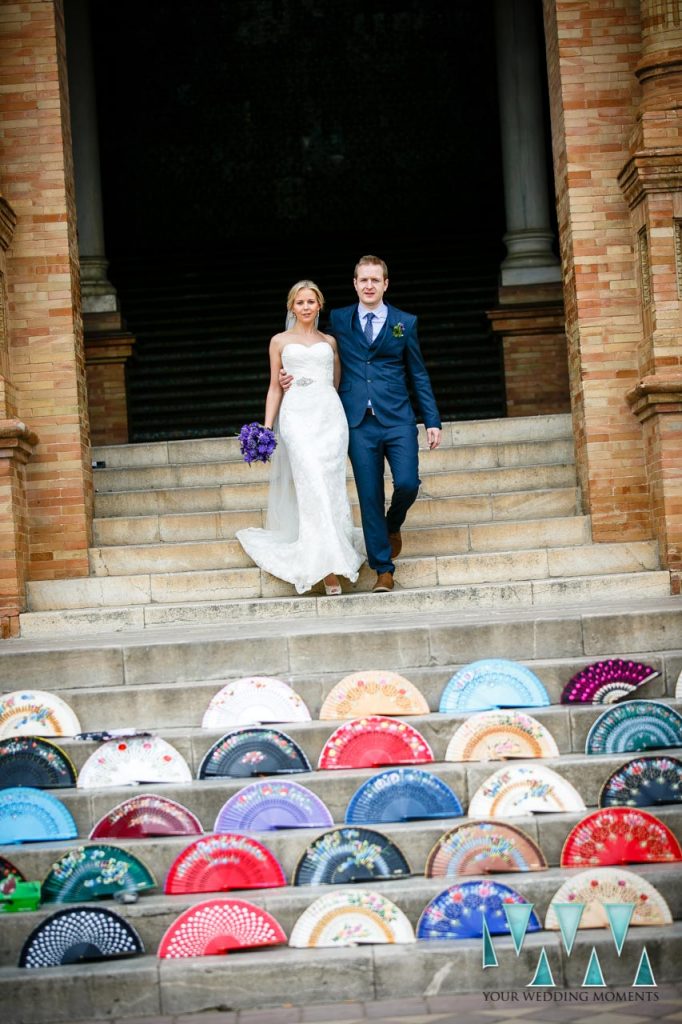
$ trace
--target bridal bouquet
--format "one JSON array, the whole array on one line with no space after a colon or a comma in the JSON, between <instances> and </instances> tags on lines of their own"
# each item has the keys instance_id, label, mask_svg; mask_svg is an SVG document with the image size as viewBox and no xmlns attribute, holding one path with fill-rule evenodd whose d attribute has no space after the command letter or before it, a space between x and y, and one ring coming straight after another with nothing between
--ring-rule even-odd
<instances>
[{"instance_id":1,"label":"bridal bouquet","mask_svg":"<svg viewBox=\"0 0 682 1024\"><path fill-rule=\"evenodd\" d=\"M255 422L243 426L239 432L240 448L244 461L250 464L256 461L268 462L276 447L277 441L273 431Z\"/></svg>"}]
</instances>

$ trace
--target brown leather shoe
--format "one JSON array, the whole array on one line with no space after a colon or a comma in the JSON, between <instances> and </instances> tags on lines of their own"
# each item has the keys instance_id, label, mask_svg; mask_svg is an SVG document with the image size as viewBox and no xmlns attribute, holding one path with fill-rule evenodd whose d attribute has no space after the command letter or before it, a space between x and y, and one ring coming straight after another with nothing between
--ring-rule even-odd
<instances>
[{"instance_id":1,"label":"brown leather shoe","mask_svg":"<svg viewBox=\"0 0 682 1024\"><path fill-rule=\"evenodd\" d=\"M392 591L394 585L393 574L390 572L385 572L377 574L377 580L373 588L374 593L388 592Z\"/></svg>"},{"instance_id":2,"label":"brown leather shoe","mask_svg":"<svg viewBox=\"0 0 682 1024\"><path fill-rule=\"evenodd\" d=\"M391 558L395 559L400 555L402 548L402 539L400 531L389 533L389 539L391 547Z\"/></svg>"}]
</instances>

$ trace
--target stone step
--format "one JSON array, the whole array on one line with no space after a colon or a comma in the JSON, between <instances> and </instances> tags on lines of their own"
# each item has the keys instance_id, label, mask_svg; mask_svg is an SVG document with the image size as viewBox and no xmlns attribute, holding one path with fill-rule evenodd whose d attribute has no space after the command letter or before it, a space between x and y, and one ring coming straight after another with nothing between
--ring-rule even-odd
<instances>
[{"instance_id":1,"label":"stone step","mask_svg":"<svg viewBox=\"0 0 682 1024\"><path fill-rule=\"evenodd\" d=\"M0 689L5 692L22 687L44 688L45 680L56 689L132 686L166 683L216 681L257 673L277 676L294 684L325 679L330 686L350 672L389 667L405 675L418 686L442 687L457 666L485 658L498 657L524 661L535 666L555 702L564 684L582 664L613 657L632 658L663 668L666 693L672 693L682 667L682 657L674 653L682 648L682 600L669 595L656 599L633 593L628 597L614 595L608 606L598 602L572 603L566 598L557 606L540 608L511 604L491 610L485 605L462 611L429 607L401 611L391 594L387 605L375 594L373 614L351 615L347 603L332 601L327 615L317 616L309 598L296 603L297 614L273 622L257 612L264 602L249 605L241 620L216 624L152 627L97 633L75 632L73 637L15 638L0 644Z\"/></svg>"},{"instance_id":2,"label":"stone step","mask_svg":"<svg viewBox=\"0 0 682 1024\"><path fill-rule=\"evenodd\" d=\"M517 549L585 545L591 541L589 517L574 516L544 520L530 520L522 522L490 523L467 526L412 527L403 531L402 557L448 556L470 552L497 552ZM131 540L127 545L92 547L89 552L91 576L115 576L145 573L180 572L207 569L248 567L254 564L236 539L222 539L205 541L167 542L138 545Z\"/></svg>"},{"instance_id":3,"label":"stone step","mask_svg":"<svg viewBox=\"0 0 682 1024\"><path fill-rule=\"evenodd\" d=\"M499 963L498 969L482 971L480 939L334 949L292 949L285 947L175 961L159 960L151 953L135 959L67 966L31 972L30 984L26 984L26 972L13 967L0 968L0 991L5 1005L13 1008L9 1024L38 1024L119 1018L142 1018L168 1014L200 1014L218 1020L211 1011L279 1007L284 1022L291 1011L292 978L299 1001L305 995L306 1007L334 1004L346 1018L345 1001L395 1000L417 996L452 996L456 1007L458 993L513 990L523 1002L544 947L558 992L581 989L591 951L594 947L610 988L617 987L642 999L640 1019L648 1019L647 997L654 1001L657 994L654 989L630 989L644 944L657 984L678 983L682 948L682 923L663 928L642 927L630 929L619 958L609 930L579 930L570 959L563 954L559 932L543 932L528 934L517 957L510 938L494 937ZM531 991L534 1004L547 990ZM598 1015L615 1021L615 1013ZM604 998L619 993L603 990ZM539 1019L529 1008L527 1016ZM515 1017L524 1010L515 1006Z\"/></svg>"},{"instance_id":4,"label":"stone step","mask_svg":"<svg viewBox=\"0 0 682 1024\"><path fill-rule=\"evenodd\" d=\"M577 487L567 487L536 491L527 491L453 498L418 498L409 513L408 528L435 526L450 526L496 522L499 526L510 520L523 522L540 518L567 518L579 514ZM217 540L233 538L238 529L265 526L264 510L259 508L226 511L191 512L96 518L93 524L93 539L96 546L114 546L124 544L168 543L193 540ZM355 525L361 525L359 506L354 504L352 509Z\"/></svg>"},{"instance_id":5,"label":"stone step","mask_svg":"<svg viewBox=\"0 0 682 1024\"><path fill-rule=\"evenodd\" d=\"M240 461L239 442L236 437L217 437L208 439L150 442L139 444L97 446L92 449L92 461L104 461L108 469L184 464L193 462ZM496 419L479 421L443 423L442 446L509 443L536 440L567 440L572 437L571 418L569 414ZM422 425L419 429L420 445L425 448L425 433Z\"/></svg>"},{"instance_id":6,"label":"stone step","mask_svg":"<svg viewBox=\"0 0 682 1024\"><path fill-rule=\"evenodd\" d=\"M209 893L174 896L145 892L136 904L119 906L111 901L93 901L81 905L98 906L112 906L131 923L140 936L147 952L154 953L167 929L182 912L211 897ZM290 935L297 920L313 901L339 887L321 886L288 886L269 890L233 890L229 895L255 904L274 916L286 934ZM362 887L372 889L393 902L404 912L415 930L422 911L435 896L454 883L454 879L426 878L416 874L407 879L364 882ZM532 902L540 922L544 923L551 899L566 879L566 872L556 867L540 872L516 872L495 876ZM4 922L0 942L0 965L16 966L27 932L27 921L32 929L64 905L50 903L29 914L13 914ZM645 879L659 891L668 904L674 921L682 920L682 893L679 886L679 870L677 865L629 865L627 869ZM299 846L302 855L311 837L300 838ZM157 875L157 882L162 888L164 876ZM135 845L130 851L142 857Z\"/></svg>"},{"instance_id":7,"label":"stone step","mask_svg":"<svg viewBox=\"0 0 682 1024\"><path fill-rule=\"evenodd\" d=\"M240 459L115 469L96 469L94 478L95 490L100 493L181 487L196 487L268 481L270 474L270 466L259 462L248 465ZM434 451L422 450L420 454L420 475L427 480L432 474L505 468L571 464L573 460L573 440L536 441L440 448ZM347 477L352 477L351 463L347 461Z\"/></svg>"},{"instance_id":8,"label":"stone step","mask_svg":"<svg viewBox=\"0 0 682 1024\"><path fill-rule=\"evenodd\" d=\"M570 603L609 603L629 598L659 600L670 595L670 580L668 571L614 572L604 575L545 578L523 581L447 586L432 586L397 589L389 594L358 593L329 598L324 596L241 598L240 587L252 593L259 588L257 568L154 576L101 577L30 584L32 608L41 604L51 606L52 610L35 610L20 615L22 634L25 638L81 636L90 633L112 633L158 626L199 625L260 620L319 617L320 621L340 613L358 617L388 612L434 614L445 611L462 612L487 609L532 608L537 611ZM436 560L423 560L421 565L434 574Z\"/></svg>"}]
</instances>

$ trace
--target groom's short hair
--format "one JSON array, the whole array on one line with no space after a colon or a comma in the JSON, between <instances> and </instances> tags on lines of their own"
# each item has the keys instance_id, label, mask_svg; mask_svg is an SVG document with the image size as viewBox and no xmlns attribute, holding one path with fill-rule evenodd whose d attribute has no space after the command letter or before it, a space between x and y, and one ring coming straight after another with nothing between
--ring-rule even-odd
<instances>
[{"instance_id":1,"label":"groom's short hair","mask_svg":"<svg viewBox=\"0 0 682 1024\"><path fill-rule=\"evenodd\" d=\"M367 265L379 265L382 269L384 280L388 279L388 270L386 262L379 257L372 255L365 255L359 259L355 267L354 274L354 278L357 278L360 267Z\"/></svg>"}]
</instances>

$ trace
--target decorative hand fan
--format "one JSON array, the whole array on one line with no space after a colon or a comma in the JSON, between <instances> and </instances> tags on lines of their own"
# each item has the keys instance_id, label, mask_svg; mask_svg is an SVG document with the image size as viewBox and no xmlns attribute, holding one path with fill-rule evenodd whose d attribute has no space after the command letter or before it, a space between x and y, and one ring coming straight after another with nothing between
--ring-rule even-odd
<instances>
[{"instance_id":1,"label":"decorative hand fan","mask_svg":"<svg viewBox=\"0 0 682 1024\"><path fill-rule=\"evenodd\" d=\"M682 762L675 758L662 756L653 756L634 759L624 765L612 774L603 785L599 800L600 806L635 806L642 807L663 804L682 802Z\"/></svg>"},{"instance_id":2,"label":"decorative hand fan","mask_svg":"<svg viewBox=\"0 0 682 1024\"><path fill-rule=\"evenodd\" d=\"M644 700L633 700L624 704L608 707L593 724L587 736L586 754L616 753L682 746L682 716L672 707L660 702Z\"/></svg>"},{"instance_id":3,"label":"decorative hand fan","mask_svg":"<svg viewBox=\"0 0 682 1024\"><path fill-rule=\"evenodd\" d=\"M124 839L136 839L154 836L175 835L197 835L203 833L203 828L197 817L181 804L167 798L153 794L141 794L133 797L117 805L97 822L90 834L91 839L111 838Z\"/></svg>"},{"instance_id":4,"label":"decorative hand fan","mask_svg":"<svg viewBox=\"0 0 682 1024\"><path fill-rule=\"evenodd\" d=\"M637 809L617 807L598 810L590 814L573 827L564 844L560 862L562 867L606 866L633 863L674 862L682 861L682 851L677 840L668 827L651 813Z\"/></svg>"},{"instance_id":5,"label":"decorative hand fan","mask_svg":"<svg viewBox=\"0 0 682 1024\"><path fill-rule=\"evenodd\" d=\"M66 753L53 743L43 739L27 736L18 736L0 740L0 789L18 786L27 786L37 788L66 788L75 786L77 770Z\"/></svg>"},{"instance_id":6,"label":"decorative hand fan","mask_svg":"<svg viewBox=\"0 0 682 1024\"><path fill-rule=\"evenodd\" d=\"M660 676L660 672L645 664L619 659L611 659L589 665L573 676L565 686L560 699L563 704L609 704L617 702L630 695L635 689Z\"/></svg>"},{"instance_id":7,"label":"decorative hand fan","mask_svg":"<svg viewBox=\"0 0 682 1024\"><path fill-rule=\"evenodd\" d=\"M38 789L26 787L15 787L0 791L0 845L33 841L71 839L77 836L76 824L70 812L62 802L50 794Z\"/></svg>"},{"instance_id":8,"label":"decorative hand fan","mask_svg":"<svg viewBox=\"0 0 682 1024\"><path fill-rule=\"evenodd\" d=\"M531 871L545 870L548 866L542 851L533 839L517 827L496 821L481 821L462 824L444 834L436 843L428 856L424 872L426 877L450 877L504 872Z\"/></svg>"},{"instance_id":9,"label":"decorative hand fan","mask_svg":"<svg viewBox=\"0 0 682 1024\"><path fill-rule=\"evenodd\" d=\"M222 954L234 949L278 945L286 942L286 935L277 921L266 911L247 901L237 899L217 898L199 903L186 910L172 923L162 938L157 954L159 958L174 959Z\"/></svg>"},{"instance_id":10,"label":"decorative hand fan","mask_svg":"<svg viewBox=\"0 0 682 1024\"><path fill-rule=\"evenodd\" d=\"M44 902L73 903L115 895L121 892L134 892L155 888L156 882L149 869L136 857L124 850L111 845L82 846L69 850L52 867L42 884L42 897Z\"/></svg>"},{"instance_id":11,"label":"decorative hand fan","mask_svg":"<svg viewBox=\"0 0 682 1024\"><path fill-rule=\"evenodd\" d=\"M348 722L341 726L329 737L321 752L318 765L320 769L375 767L383 765L425 763L434 761L431 749L420 733L407 723L386 717L372 716Z\"/></svg>"},{"instance_id":12,"label":"decorative hand fan","mask_svg":"<svg viewBox=\"0 0 682 1024\"><path fill-rule=\"evenodd\" d=\"M62 699L53 694L38 690L19 690L6 695L0 699L0 739L21 736L53 736L57 735L72 736L80 732L80 724L76 715Z\"/></svg>"},{"instance_id":13,"label":"decorative hand fan","mask_svg":"<svg viewBox=\"0 0 682 1024\"><path fill-rule=\"evenodd\" d=\"M3 857L0 857L0 885L7 879L13 877L18 881L26 881L25 877L21 871L10 861Z\"/></svg>"},{"instance_id":14,"label":"decorative hand fan","mask_svg":"<svg viewBox=\"0 0 682 1024\"><path fill-rule=\"evenodd\" d=\"M319 716L319 720L353 719L373 715L417 715L428 714L430 709L423 695L410 681L394 672L386 671L357 672L347 676L333 687L323 704Z\"/></svg>"},{"instance_id":15,"label":"decorative hand fan","mask_svg":"<svg viewBox=\"0 0 682 1024\"><path fill-rule=\"evenodd\" d=\"M149 736L107 741L90 756L81 769L77 784L79 788L109 787L141 783L145 784L166 782L183 783L191 781L191 773L185 760L175 748L158 736Z\"/></svg>"},{"instance_id":16,"label":"decorative hand fan","mask_svg":"<svg viewBox=\"0 0 682 1024\"><path fill-rule=\"evenodd\" d=\"M550 705L549 697L542 683L530 669L513 661L502 659L483 659L465 666L452 676L442 694L439 709L441 713L453 713L486 710L509 707L536 707Z\"/></svg>"},{"instance_id":17,"label":"decorative hand fan","mask_svg":"<svg viewBox=\"0 0 682 1024\"><path fill-rule=\"evenodd\" d=\"M492 775L481 785L472 798L468 811L469 817L509 817L538 812L585 811L585 805L579 793L569 782L552 770L542 765L510 765L500 769Z\"/></svg>"},{"instance_id":18,"label":"decorative hand fan","mask_svg":"<svg viewBox=\"0 0 682 1024\"><path fill-rule=\"evenodd\" d=\"M414 820L449 818L461 816L463 812L460 802L448 785L431 772L414 768L403 767L390 769L375 775L363 783L350 800L346 811L345 820L347 824L360 824L383 823Z\"/></svg>"},{"instance_id":19,"label":"decorative hand fan","mask_svg":"<svg viewBox=\"0 0 682 1024\"><path fill-rule=\"evenodd\" d=\"M288 736L282 732L269 728L254 727L240 729L224 736L213 745L203 759L199 769L198 778L223 777L250 777L263 775L301 773L311 771L311 765L303 750Z\"/></svg>"},{"instance_id":20,"label":"decorative hand fan","mask_svg":"<svg viewBox=\"0 0 682 1024\"><path fill-rule=\"evenodd\" d=\"M402 852L397 845L381 833L363 828L343 827L326 833L315 840L300 858L294 878L294 886L345 884L383 878L400 878L410 876L410 868Z\"/></svg>"},{"instance_id":21,"label":"decorative hand fan","mask_svg":"<svg viewBox=\"0 0 682 1024\"><path fill-rule=\"evenodd\" d=\"M276 781L259 781L245 787L231 797L222 807L216 819L214 831L221 833L236 831L258 831L290 828L325 827L333 823L332 816L323 802L307 788L292 782Z\"/></svg>"},{"instance_id":22,"label":"decorative hand fan","mask_svg":"<svg viewBox=\"0 0 682 1024\"><path fill-rule=\"evenodd\" d=\"M519 711L503 711L493 710L472 715L458 727L450 741L445 756L445 761L462 761L495 760L511 758L534 758L558 756L559 752L555 740L543 724L534 718Z\"/></svg>"},{"instance_id":23,"label":"decorative hand fan","mask_svg":"<svg viewBox=\"0 0 682 1024\"><path fill-rule=\"evenodd\" d=\"M567 879L552 897L545 921L545 929L550 930L559 930L559 922L553 905L563 903L583 903L585 907L579 924L579 928L597 928L609 926L605 905L618 903L635 904L631 925L651 926L672 924L671 912L662 895L644 878L632 872L619 868L592 868Z\"/></svg>"},{"instance_id":24,"label":"decorative hand fan","mask_svg":"<svg viewBox=\"0 0 682 1024\"><path fill-rule=\"evenodd\" d=\"M19 961L19 967L36 968L133 956L144 953L144 946L136 931L125 919L108 909L79 907L61 910L42 921L30 934L23 947Z\"/></svg>"},{"instance_id":25,"label":"decorative hand fan","mask_svg":"<svg viewBox=\"0 0 682 1024\"><path fill-rule=\"evenodd\" d=\"M233 889L252 889L280 887L287 884L284 872L280 864L271 852L255 839L242 835L230 833L209 835L197 840L180 853L171 866L166 879L165 894L227 891Z\"/></svg>"},{"instance_id":26,"label":"decorative hand fan","mask_svg":"<svg viewBox=\"0 0 682 1024\"><path fill-rule=\"evenodd\" d=\"M203 717L202 726L208 729L272 722L295 722L308 721L312 718L304 702L284 681L269 677L247 677L227 683L211 700Z\"/></svg>"},{"instance_id":27,"label":"decorative hand fan","mask_svg":"<svg viewBox=\"0 0 682 1024\"><path fill-rule=\"evenodd\" d=\"M443 939L482 938L484 919L490 934L511 934L504 908L505 904L527 904L526 900L517 892L505 884L489 880L476 880L456 884L438 894L427 906L422 913L417 926L417 938L430 940ZM531 912L526 931L541 931L541 925L535 913Z\"/></svg>"},{"instance_id":28,"label":"decorative hand fan","mask_svg":"<svg viewBox=\"0 0 682 1024\"><path fill-rule=\"evenodd\" d=\"M374 891L361 889L353 889L328 893L313 902L301 915L294 926L289 942L289 946L298 948L315 947L336 947L383 943L411 943L415 941L414 931L408 919L395 904Z\"/></svg>"}]
</instances>

